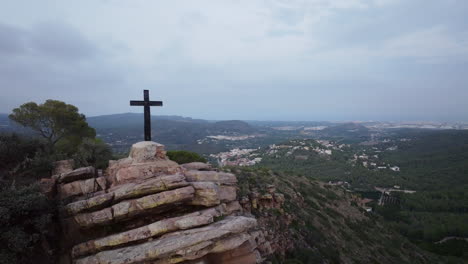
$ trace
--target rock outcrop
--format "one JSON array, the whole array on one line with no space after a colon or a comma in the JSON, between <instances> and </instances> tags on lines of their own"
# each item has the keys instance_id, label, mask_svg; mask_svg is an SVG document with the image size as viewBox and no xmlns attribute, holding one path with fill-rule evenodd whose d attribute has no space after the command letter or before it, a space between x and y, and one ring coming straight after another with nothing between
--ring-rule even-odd
<instances>
[{"instance_id":1,"label":"rock outcrop","mask_svg":"<svg viewBox=\"0 0 468 264\"><path fill-rule=\"evenodd\" d=\"M151 263L157 264L172 263L261 263L266 255L271 253L271 249L262 232L257 229L257 220L242 208L237 199L237 180L234 174L214 171L206 164L198 163L179 165L166 157L163 145L153 142L139 142L132 147L129 157L116 161L111 161L108 169L103 173L90 167L71 170L68 162L57 163L63 167L57 170L58 174L42 182L43 190L61 201L60 217L62 230L60 263L130 264Z\"/></svg>"}]
</instances>

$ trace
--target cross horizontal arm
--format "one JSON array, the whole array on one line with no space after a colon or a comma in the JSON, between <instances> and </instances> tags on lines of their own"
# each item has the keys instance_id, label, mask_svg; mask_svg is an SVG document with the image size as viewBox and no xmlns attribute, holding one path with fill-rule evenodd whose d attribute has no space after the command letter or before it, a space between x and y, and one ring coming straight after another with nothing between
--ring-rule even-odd
<instances>
[{"instance_id":1,"label":"cross horizontal arm","mask_svg":"<svg viewBox=\"0 0 468 264\"><path fill-rule=\"evenodd\" d=\"M133 106L144 106L145 104L145 102L143 101L130 101L130 105Z\"/></svg>"},{"instance_id":2,"label":"cross horizontal arm","mask_svg":"<svg viewBox=\"0 0 468 264\"><path fill-rule=\"evenodd\" d=\"M144 101L130 101L130 105L133 106L145 106L146 104L146 102ZM150 106L163 106L163 102L161 101L149 101L148 104Z\"/></svg>"},{"instance_id":3,"label":"cross horizontal arm","mask_svg":"<svg viewBox=\"0 0 468 264\"><path fill-rule=\"evenodd\" d=\"M163 106L163 102L161 101L150 101L149 104L151 106Z\"/></svg>"}]
</instances>

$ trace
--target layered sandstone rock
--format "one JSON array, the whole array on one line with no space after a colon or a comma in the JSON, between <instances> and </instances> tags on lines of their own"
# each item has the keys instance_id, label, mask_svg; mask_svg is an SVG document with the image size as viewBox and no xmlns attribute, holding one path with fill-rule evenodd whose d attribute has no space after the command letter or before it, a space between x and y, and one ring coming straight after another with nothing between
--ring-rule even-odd
<instances>
[{"instance_id":1,"label":"layered sandstone rock","mask_svg":"<svg viewBox=\"0 0 468 264\"><path fill-rule=\"evenodd\" d=\"M186 231L180 231L169 234L157 239L142 243L137 245L116 249L102 251L96 254L76 260L77 264L111 263L120 264L141 263L147 261L160 260L161 263L177 263L185 260L196 259L204 256L212 252L217 253L233 249L249 239L250 235L246 232L256 226L256 219L240 216L233 216L204 227L191 229ZM237 245L231 241L233 239L237 240ZM231 237L229 235L236 235Z\"/></svg>"},{"instance_id":2,"label":"layered sandstone rock","mask_svg":"<svg viewBox=\"0 0 468 264\"><path fill-rule=\"evenodd\" d=\"M189 170L207 171L212 169L211 165L207 163L199 162L191 162L193 163L182 164L181 166L186 169Z\"/></svg>"},{"instance_id":3,"label":"layered sandstone rock","mask_svg":"<svg viewBox=\"0 0 468 264\"><path fill-rule=\"evenodd\" d=\"M110 162L109 168L102 174L91 167L68 170L63 169L50 180L44 181L44 190L51 194L53 190L57 190L57 198L62 200L61 218L63 230L61 263L104 263L108 264L151 263L159 264L168 263L261 263L265 255L271 253L271 249L262 232L257 230L257 219L245 215L241 206L237 200L236 189L237 179L233 174L213 171L209 165L202 163L193 163L180 166L166 157L163 145L153 142L139 142L133 146L128 158Z\"/></svg>"}]
</instances>

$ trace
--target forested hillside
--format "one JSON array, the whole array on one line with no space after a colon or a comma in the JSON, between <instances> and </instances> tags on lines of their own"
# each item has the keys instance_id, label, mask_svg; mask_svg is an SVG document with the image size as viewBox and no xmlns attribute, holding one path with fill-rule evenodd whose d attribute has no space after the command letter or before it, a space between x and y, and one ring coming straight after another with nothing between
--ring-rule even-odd
<instances>
[{"instance_id":1,"label":"forested hillside","mask_svg":"<svg viewBox=\"0 0 468 264\"><path fill-rule=\"evenodd\" d=\"M332 182L346 182L342 186L348 189L362 193L365 197L374 199L373 208L391 223L403 234L423 248L442 254L466 257L468 245L466 241L458 239L447 240L442 243L434 243L445 238L468 238L468 131L403 130L392 132L392 136L378 143L368 146L360 144L345 145L337 143L326 143L327 147L314 140L295 140L287 142L273 148L269 147L261 151L263 159L257 167L265 167L284 172ZM374 187L393 189L391 195L399 204L378 206L377 201L381 194ZM409 190L414 193L395 192L401 189ZM324 153L328 148L330 155ZM394 170L389 168L399 168Z\"/></svg>"},{"instance_id":2,"label":"forested hillside","mask_svg":"<svg viewBox=\"0 0 468 264\"><path fill-rule=\"evenodd\" d=\"M255 132L255 129L248 124L242 121L229 121L211 122L204 120L188 118L176 116L152 116L152 135L158 142L166 145L168 149L196 151L200 153L214 153L228 150L225 145L215 144L205 144L201 145L196 141L203 139L208 136L223 135L242 135ZM121 114L93 117L87 118L90 125L94 127L101 138L112 145L113 149L117 152L125 153L133 143L143 139L143 114L138 114L128 113L126 114Z\"/></svg>"},{"instance_id":3,"label":"forested hillside","mask_svg":"<svg viewBox=\"0 0 468 264\"><path fill-rule=\"evenodd\" d=\"M445 258L425 251L415 246L393 229L377 214L367 213L359 202L360 198L356 193L349 192L339 187L328 185L305 176L296 176L284 173L278 173L268 169L234 168L229 170L236 174L239 182L239 195L242 201L250 200L257 206L251 209L265 230L272 234L270 241L278 254L270 260L274 263L463 263L459 258ZM278 198L284 196L284 203Z\"/></svg>"},{"instance_id":4,"label":"forested hillside","mask_svg":"<svg viewBox=\"0 0 468 264\"><path fill-rule=\"evenodd\" d=\"M451 239L441 243L435 243L446 238L468 238L468 131L424 131L403 133L401 136L412 139L398 145L398 151L388 153L383 157L390 162L401 164L402 176L415 183L414 188L422 191L412 194L401 194L401 207L396 210L390 218L397 224L403 234L424 248L438 253L462 256L468 261L468 240Z\"/></svg>"}]
</instances>

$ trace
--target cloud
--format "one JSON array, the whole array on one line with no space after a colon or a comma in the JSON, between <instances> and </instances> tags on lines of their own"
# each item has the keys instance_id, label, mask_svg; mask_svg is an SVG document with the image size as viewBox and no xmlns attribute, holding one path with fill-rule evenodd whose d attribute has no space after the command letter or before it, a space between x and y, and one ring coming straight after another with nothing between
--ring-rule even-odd
<instances>
[{"instance_id":1,"label":"cloud","mask_svg":"<svg viewBox=\"0 0 468 264\"><path fill-rule=\"evenodd\" d=\"M92 101L91 95L100 95L99 88L116 87L122 86L123 81L120 69L111 66L105 54L100 52L98 47L88 40L75 28L66 24L42 23L29 28L23 28L0 24L0 75L0 87L3 98L10 98L2 103L2 111L10 109L30 100L39 101L51 98L73 101L78 100L89 95Z\"/></svg>"},{"instance_id":2,"label":"cloud","mask_svg":"<svg viewBox=\"0 0 468 264\"><path fill-rule=\"evenodd\" d=\"M155 26L141 29L143 33L148 29L159 31L157 42L153 39L139 43L128 43L129 46L139 47L130 53L135 63L149 67L158 67L157 65L170 65L175 62L203 67L230 67L247 64L256 65L289 64L307 60L312 61L323 54L341 53L345 51L367 56L364 60L376 55L379 47L375 45L365 52L366 46L356 46L338 47L347 44L338 42L334 39L330 39L330 31L339 36L353 34L347 31L354 24L355 17L344 18L355 12L362 12L363 17L385 7L399 3L399 0L294 0L290 1L274 0L270 1L249 1L248 3L241 1L224 2L214 1L201 1L194 5L188 4L178 9L173 7L181 4L176 1L168 4L156 11L153 22ZM342 55L330 56L326 61L340 63ZM364 31L357 34L364 44L369 37ZM170 32L159 27L162 25L171 27ZM141 43L150 43L153 41L151 48ZM143 52L153 56L140 56ZM144 34L143 38L147 38L151 34ZM346 24L340 26L337 22ZM343 20L334 21L338 18Z\"/></svg>"},{"instance_id":3,"label":"cloud","mask_svg":"<svg viewBox=\"0 0 468 264\"><path fill-rule=\"evenodd\" d=\"M457 33L458 37L443 26L435 26L430 28L398 36L394 38L387 40L383 47L382 55L396 57L411 57L425 59L452 59L455 57L461 57L467 59L468 53L468 32Z\"/></svg>"},{"instance_id":4,"label":"cloud","mask_svg":"<svg viewBox=\"0 0 468 264\"><path fill-rule=\"evenodd\" d=\"M219 66L228 63L245 63L261 61L277 61L289 57L301 56L322 43L316 30L331 17L350 10L368 9L372 5L366 0L295 0L289 1L273 0L269 1L199 1L195 2L181 1L172 1L162 4L158 2L137 2L129 6L117 0L99 4L90 11L86 10L88 16L102 16L102 12L106 13L106 19L101 21L101 27L96 28L94 20L85 21L80 20L81 27L96 38L111 38L120 42L128 48L122 59L144 67L158 63L167 64L167 50L176 50L175 59L180 58L194 64Z\"/></svg>"},{"instance_id":5,"label":"cloud","mask_svg":"<svg viewBox=\"0 0 468 264\"><path fill-rule=\"evenodd\" d=\"M315 120L329 117L378 115L389 116L393 113L404 115L405 111L423 114L436 102L441 104L440 109L467 96L462 87L468 80L463 70L468 62L466 21L465 16L468 5L459 1L343 0L261 0L221 1L211 0L189 1L104 1L84 0L76 2L43 0L39 2L17 0L5 4L0 11L0 85L1 93L0 112L4 112L28 100L40 101L49 98L55 98L79 105L89 114L98 114L139 110L128 107L128 100L141 96L141 89L151 89L158 98L165 101L165 106L157 112L218 119L229 118L252 119L258 118L305 119L313 114ZM458 114L468 109L457 102ZM426 100L418 100L420 94L427 96ZM31 7L24 11L25 4Z\"/></svg>"},{"instance_id":6,"label":"cloud","mask_svg":"<svg viewBox=\"0 0 468 264\"><path fill-rule=\"evenodd\" d=\"M14 27L6 24L0 24L0 54L16 54L22 52L25 48L24 38L25 32Z\"/></svg>"},{"instance_id":7,"label":"cloud","mask_svg":"<svg viewBox=\"0 0 468 264\"><path fill-rule=\"evenodd\" d=\"M98 48L94 45L80 33L78 29L70 25L58 22L47 22L35 25L30 31L29 40L29 44L33 52L37 53L41 56L66 60L75 60L90 58L98 54Z\"/></svg>"},{"instance_id":8,"label":"cloud","mask_svg":"<svg viewBox=\"0 0 468 264\"><path fill-rule=\"evenodd\" d=\"M46 57L49 59L62 59L72 61L83 58L90 58L97 55L97 47L84 37L80 33L77 29L68 24L47 22L35 25L30 29L26 29L5 24L0 24L0 52L7 55L20 54L18 55L33 57Z\"/></svg>"}]
</instances>

